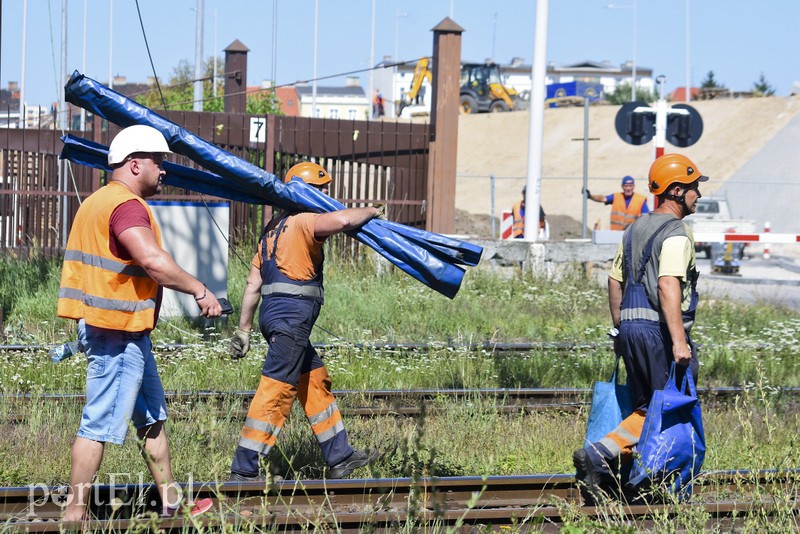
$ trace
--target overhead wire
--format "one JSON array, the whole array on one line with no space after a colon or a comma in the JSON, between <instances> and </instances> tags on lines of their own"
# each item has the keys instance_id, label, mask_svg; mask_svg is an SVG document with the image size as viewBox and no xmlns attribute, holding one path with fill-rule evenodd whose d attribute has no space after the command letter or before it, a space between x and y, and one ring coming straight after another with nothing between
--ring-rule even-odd
<instances>
[{"instance_id":1,"label":"overhead wire","mask_svg":"<svg viewBox=\"0 0 800 534\"><path fill-rule=\"evenodd\" d=\"M168 111L165 97L161 88L151 52L139 4L139 0L135 0L139 21L148 57L158 91L164 110ZM200 198L209 216L222 237L225 241L230 249L241 263L247 268L247 264L238 253L235 247L230 241L228 237L222 230L213 215L205 199L204 195L200 192Z\"/></svg>"},{"instance_id":2,"label":"overhead wire","mask_svg":"<svg viewBox=\"0 0 800 534\"><path fill-rule=\"evenodd\" d=\"M299 85L304 85L312 82L343 77L361 73L407 65L418 62L418 58L369 68L355 70L323 76L320 77L279 84L266 88L260 88L249 90L231 92L216 96L212 96L195 100L187 100L173 103L168 106L172 108L198 102L207 102L222 99L233 96L246 95L252 95L258 93L265 93L274 92L277 88L291 87ZM206 80L214 76L201 78L196 80L189 80L178 83L168 87L175 87L202 80ZM146 94L153 91L151 90L138 93L137 94ZM162 102L166 111L168 109L167 105ZM223 73L222 76L228 75L232 73Z\"/></svg>"}]
</instances>

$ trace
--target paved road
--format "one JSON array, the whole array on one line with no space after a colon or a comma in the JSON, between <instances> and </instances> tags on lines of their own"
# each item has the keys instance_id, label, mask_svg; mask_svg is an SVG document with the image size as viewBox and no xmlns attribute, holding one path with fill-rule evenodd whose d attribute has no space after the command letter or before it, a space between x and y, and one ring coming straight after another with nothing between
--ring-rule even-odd
<instances>
[{"instance_id":1,"label":"paved road","mask_svg":"<svg viewBox=\"0 0 800 534\"><path fill-rule=\"evenodd\" d=\"M772 231L778 233L800 233L800 220L797 216L797 206L800 201L800 127L800 114L792 119L744 165L715 192L715 196L724 196L728 199L733 215L738 218L754 219L759 229L763 228L766 221L770 222Z\"/></svg>"},{"instance_id":2,"label":"paved road","mask_svg":"<svg viewBox=\"0 0 800 534\"><path fill-rule=\"evenodd\" d=\"M729 298L746 302L766 302L777 305L783 305L791 309L800 310L800 263L789 257L773 257L769 260L765 260L759 256L743 260L739 276L711 273L710 260L698 259L698 267L702 275L698 284L701 299Z\"/></svg>"}]
</instances>

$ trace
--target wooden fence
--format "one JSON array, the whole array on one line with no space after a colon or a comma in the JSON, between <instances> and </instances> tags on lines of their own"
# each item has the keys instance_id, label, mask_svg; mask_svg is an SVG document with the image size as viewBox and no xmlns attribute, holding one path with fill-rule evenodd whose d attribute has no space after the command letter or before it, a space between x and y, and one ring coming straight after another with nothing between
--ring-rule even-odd
<instances>
[{"instance_id":1,"label":"wooden fence","mask_svg":"<svg viewBox=\"0 0 800 534\"><path fill-rule=\"evenodd\" d=\"M389 219L421 228L425 228L430 132L429 125L383 121L352 121L312 118L195 112L168 112L167 118L208 141L280 177L296 162L313 158L329 170L334 179L331 194L349 207L378 203L387 205ZM23 255L35 250L46 255L58 255L62 250L79 202L105 183L105 173L78 165L62 163L58 158L61 148L61 131L34 129L0 129L0 253L13 251ZM254 243L266 218L271 215L271 208L231 201L229 236L233 242ZM120 128L94 117L87 132L68 132L107 145ZM176 200L197 201L204 197L199 194L166 186L153 200ZM175 155L172 160L180 164L197 166L186 158ZM205 196L204 200L215 201L220 199Z\"/></svg>"}]
</instances>

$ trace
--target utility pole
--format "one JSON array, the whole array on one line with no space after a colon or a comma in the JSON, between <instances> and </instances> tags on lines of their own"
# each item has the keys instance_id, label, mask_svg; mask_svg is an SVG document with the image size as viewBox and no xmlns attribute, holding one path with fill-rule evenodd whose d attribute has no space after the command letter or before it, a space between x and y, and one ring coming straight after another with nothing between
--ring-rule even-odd
<instances>
[{"instance_id":1,"label":"utility pole","mask_svg":"<svg viewBox=\"0 0 800 534\"><path fill-rule=\"evenodd\" d=\"M316 104L317 88L317 71L318 37L318 0L315 0L314 19L313 62L312 98L311 116L315 118L317 110Z\"/></svg>"},{"instance_id":2,"label":"utility pole","mask_svg":"<svg viewBox=\"0 0 800 534\"><path fill-rule=\"evenodd\" d=\"M530 102L530 120L526 198L526 206L524 218L524 240L529 241L537 241L539 228L540 191L541 175L544 108L546 61L547 29L549 0L536 0L534 45L532 67L532 84Z\"/></svg>"},{"instance_id":3,"label":"utility pole","mask_svg":"<svg viewBox=\"0 0 800 534\"><path fill-rule=\"evenodd\" d=\"M109 53L109 61L108 65L109 69L109 80L108 87L113 89L113 82L114 80L112 64L113 36L113 0L109 0L109 43L108 47Z\"/></svg>"},{"instance_id":4,"label":"utility pole","mask_svg":"<svg viewBox=\"0 0 800 534\"><path fill-rule=\"evenodd\" d=\"M61 33L61 83L66 83L67 61L67 0L62 0L62 15L61 19L62 24ZM59 96L59 119L58 123L63 131L67 129L69 125L69 115L67 108L64 91L60 91Z\"/></svg>"},{"instance_id":5,"label":"utility pole","mask_svg":"<svg viewBox=\"0 0 800 534\"><path fill-rule=\"evenodd\" d=\"M278 16L277 0L273 0L273 21L272 44L272 73L271 75L273 88L277 85L276 71L277 53L277 14Z\"/></svg>"},{"instance_id":6,"label":"utility pole","mask_svg":"<svg viewBox=\"0 0 800 534\"><path fill-rule=\"evenodd\" d=\"M372 106L374 87L374 68L375 64L374 57L375 27L376 4L376 0L372 0L371 34L370 60L369 69L369 86L367 98L368 102L369 116L371 120L373 117L373 104Z\"/></svg>"},{"instance_id":7,"label":"utility pole","mask_svg":"<svg viewBox=\"0 0 800 534\"><path fill-rule=\"evenodd\" d=\"M83 30L82 53L82 73L86 74L86 53L87 23L88 0L84 0L84 13ZM85 132L86 128L86 110L81 107L80 124L80 130Z\"/></svg>"},{"instance_id":8,"label":"utility pole","mask_svg":"<svg viewBox=\"0 0 800 534\"><path fill-rule=\"evenodd\" d=\"M203 80L200 79L203 77L203 50L204 0L196 0L196 37L195 54L194 77L193 110L198 112L203 110Z\"/></svg>"},{"instance_id":9,"label":"utility pole","mask_svg":"<svg viewBox=\"0 0 800 534\"><path fill-rule=\"evenodd\" d=\"M21 66L20 96L19 111L19 128L25 128L25 97L24 93L26 80L25 81L26 71L26 44L27 22L27 12L28 0L24 0L23 9L22 45Z\"/></svg>"}]
</instances>

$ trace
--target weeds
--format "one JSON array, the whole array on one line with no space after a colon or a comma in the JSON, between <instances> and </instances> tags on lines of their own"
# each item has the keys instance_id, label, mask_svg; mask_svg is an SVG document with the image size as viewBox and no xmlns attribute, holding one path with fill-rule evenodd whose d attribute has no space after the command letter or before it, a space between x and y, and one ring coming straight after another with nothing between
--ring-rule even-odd
<instances>
[{"instance_id":1,"label":"weeds","mask_svg":"<svg viewBox=\"0 0 800 534\"><path fill-rule=\"evenodd\" d=\"M577 269L555 277L517 272L511 279L480 270L469 271L459 294L452 302L393 270L378 273L366 263L333 262L326 272L326 303L313 342L344 342L323 354L337 389L488 388L507 387L590 387L595 380L609 376L614 359L605 335L608 324L605 290ZM706 469L790 469L800 464L798 437L800 422L795 406L781 396L779 387L800 384L800 315L782 308L717 301L701 305L694 336L700 347L700 386L745 385L748 391L733 403L703 406L707 444ZM569 453L582 442L586 414L569 412L499 414L495 403L478 397L457 400L435 399L435 410L420 418L348 418L343 405L348 433L355 446L380 448L385 454L369 471L374 477L468 476L572 472ZM62 485L68 475L70 446L81 415L79 404L57 404L39 394L58 392L83 392L86 361L82 354L54 365L44 350L0 353L0 393L33 393L35 398L23 423L0 425L0 486L34 482ZM157 352L157 361L166 390L255 390L267 345L255 335L249 357L232 362L227 355L227 338L238 316L210 326L187 320L163 320L153 335L154 343L188 343L188 349ZM0 258L0 286L8 342L46 345L74 338L72 324L54 318L60 263L37 259L14 261ZM188 414L188 420L168 422L173 468L177 479L227 480L231 457L242 422L233 414L240 408L231 399L223 402L223 415L201 402L170 408ZM302 412L296 406L270 458L269 470L291 478L320 478L323 461ZM798 528L791 497L799 490L796 478L773 492L744 482L736 494L770 503L763 513L747 516L747 530L784 531ZM566 520L564 532L633 532L647 527L620 521L619 502L608 502L592 519L564 503L555 503ZM500 342L522 340L598 343L594 347L565 351L536 350L511 356L445 347L448 342L469 343L488 340ZM106 481L111 473L128 473L132 483L145 470L133 439L122 447L108 447L99 480ZM676 504L655 521L663 531L702 531L709 516L699 509ZM447 531L443 525L424 524L422 511L429 497L420 485L409 500L408 518L401 531ZM441 348L422 353L365 349L356 343L405 342L440 344ZM230 517L220 514L219 530L234 532L259 531L258 515ZM228 298L237 308L247 267L232 261ZM337 530L335 518L321 510L306 517L308 529ZM22 407L9 401L0 406L3 422ZM536 518L526 518L519 527L536 530ZM767 513L778 509L778 519Z\"/></svg>"}]
</instances>

